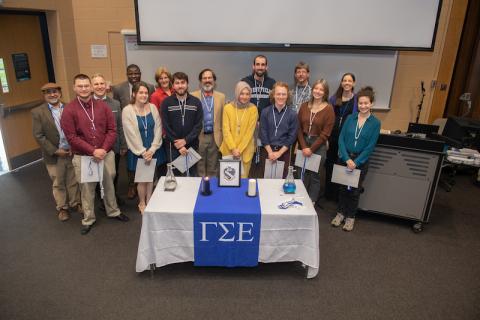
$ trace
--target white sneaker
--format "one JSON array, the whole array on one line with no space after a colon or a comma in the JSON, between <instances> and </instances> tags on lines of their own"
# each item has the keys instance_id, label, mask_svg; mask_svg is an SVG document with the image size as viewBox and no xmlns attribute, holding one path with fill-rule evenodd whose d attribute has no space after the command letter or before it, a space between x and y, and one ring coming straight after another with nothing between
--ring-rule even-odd
<instances>
[{"instance_id":1,"label":"white sneaker","mask_svg":"<svg viewBox=\"0 0 480 320\"><path fill-rule=\"evenodd\" d=\"M331 221L331 225L335 227L339 227L343 221L345 217L344 216L343 214L339 213L337 213L337 214L333 220Z\"/></svg>"},{"instance_id":2,"label":"white sneaker","mask_svg":"<svg viewBox=\"0 0 480 320\"><path fill-rule=\"evenodd\" d=\"M346 218L345 223L343 227L343 230L346 231L352 231L354 226L355 219L353 218Z\"/></svg>"}]
</instances>

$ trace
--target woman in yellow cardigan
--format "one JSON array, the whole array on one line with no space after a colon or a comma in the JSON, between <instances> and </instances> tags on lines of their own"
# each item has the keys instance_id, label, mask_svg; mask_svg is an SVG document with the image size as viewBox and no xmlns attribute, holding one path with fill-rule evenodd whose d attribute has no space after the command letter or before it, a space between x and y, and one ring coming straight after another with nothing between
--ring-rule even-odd
<instances>
[{"instance_id":1,"label":"woman in yellow cardigan","mask_svg":"<svg viewBox=\"0 0 480 320\"><path fill-rule=\"evenodd\" d=\"M248 83L241 81L235 86L235 100L225 105L223 109L223 141L220 150L223 156L233 155L233 157L242 161L243 167L242 178L247 178L248 176L255 148L254 140L253 136L258 118L258 113L257 108L254 104L250 103L251 93L252 90Z\"/></svg>"}]
</instances>

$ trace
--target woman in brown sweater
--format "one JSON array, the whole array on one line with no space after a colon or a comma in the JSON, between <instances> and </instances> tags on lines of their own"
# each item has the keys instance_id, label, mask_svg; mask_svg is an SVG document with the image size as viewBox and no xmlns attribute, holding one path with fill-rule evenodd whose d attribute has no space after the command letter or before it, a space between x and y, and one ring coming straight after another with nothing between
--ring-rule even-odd
<instances>
[{"instance_id":1,"label":"woman in brown sweater","mask_svg":"<svg viewBox=\"0 0 480 320\"><path fill-rule=\"evenodd\" d=\"M326 156L327 146L327 140L331 133L335 120L335 115L332 105L328 103L329 91L328 83L323 79L316 81L312 87L312 95L310 101L304 103L300 108L298 116L299 121L298 140L300 149L304 157L309 157L314 153L321 156L321 161L318 173L306 170L303 175L303 181L309 195L313 203L317 201L320 191L320 184L321 178L320 174L324 169L324 164Z\"/></svg>"}]
</instances>

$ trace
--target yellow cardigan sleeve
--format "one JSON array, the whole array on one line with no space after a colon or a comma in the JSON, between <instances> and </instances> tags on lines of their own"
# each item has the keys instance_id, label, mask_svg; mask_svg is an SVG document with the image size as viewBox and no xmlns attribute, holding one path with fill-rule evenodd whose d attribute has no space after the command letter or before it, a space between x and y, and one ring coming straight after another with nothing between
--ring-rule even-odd
<instances>
[{"instance_id":1,"label":"yellow cardigan sleeve","mask_svg":"<svg viewBox=\"0 0 480 320\"><path fill-rule=\"evenodd\" d=\"M223 141L226 145L228 149L228 151L230 151L236 148L236 144L235 143L234 138L231 133L232 122L233 116L233 112L232 112L234 107L230 104L227 104L223 109L223 123L222 127L223 135Z\"/></svg>"},{"instance_id":2,"label":"yellow cardigan sleeve","mask_svg":"<svg viewBox=\"0 0 480 320\"><path fill-rule=\"evenodd\" d=\"M248 111L248 117L247 128L244 135L241 138L241 140L238 146L240 153L242 153L251 141L253 138L254 133L258 119L258 114L257 107L253 105L250 105Z\"/></svg>"}]
</instances>

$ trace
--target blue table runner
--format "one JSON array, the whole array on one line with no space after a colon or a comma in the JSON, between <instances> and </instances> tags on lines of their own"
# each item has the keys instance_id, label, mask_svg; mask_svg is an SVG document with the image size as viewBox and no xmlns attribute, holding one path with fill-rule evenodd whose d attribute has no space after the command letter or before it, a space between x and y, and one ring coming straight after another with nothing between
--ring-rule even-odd
<instances>
[{"instance_id":1,"label":"blue table runner","mask_svg":"<svg viewBox=\"0 0 480 320\"><path fill-rule=\"evenodd\" d=\"M248 187L248 179L241 179L241 187L219 187L216 178L212 178L210 182L212 193L209 197L201 195L202 184L200 185L194 210L194 266L215 266L236 267L240 266L249 267L258 265L259 243L260 238L261 210L259 197L249 198L246 194Z\"/></svg>"}]
</instances>

